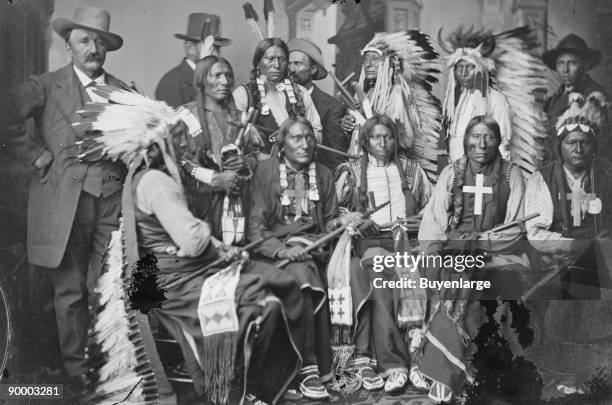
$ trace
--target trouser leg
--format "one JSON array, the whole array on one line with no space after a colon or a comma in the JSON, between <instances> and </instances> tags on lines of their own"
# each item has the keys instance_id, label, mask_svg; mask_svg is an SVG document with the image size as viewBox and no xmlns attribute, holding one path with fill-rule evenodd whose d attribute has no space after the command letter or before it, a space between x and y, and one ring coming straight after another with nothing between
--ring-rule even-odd
<instances>
[{"instance_id":1,"label":"trouser leg","mask_svg":"<svg viewBox=\"0 0 612 405\"><path fill-rule=\"evenodd\" d=\"M80 198L64 256L59 267L50 270L53 290L55 315L57 326L60 350L62 361L67 373L71 376L81 375L85 370L85 363L84 352L89 314L88 307L87 272L90 254L90 244L92 230L95 224L95 208L94 197L83 192Z\"/></svg>"}]
</instances>

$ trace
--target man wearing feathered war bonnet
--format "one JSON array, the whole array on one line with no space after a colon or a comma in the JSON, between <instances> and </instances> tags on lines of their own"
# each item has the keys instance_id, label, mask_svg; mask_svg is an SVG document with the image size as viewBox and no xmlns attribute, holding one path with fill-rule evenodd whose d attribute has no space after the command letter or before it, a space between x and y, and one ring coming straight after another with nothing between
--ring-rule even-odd
<instances>
[{"instance_id":1,"label":"man wearing feathered war bonnet","mask_svg":"<svg viewBox=\"0 0 612 405\"><path fill-rule=\"evenodd\" d=\"M500 126L502 140L499 148L503 158L508 159L509 155L509 143L512 129L511 125L510 108L506 99L499 91L489 85L490 75L495 69L495 62L489 57L495 46L493 37L484 33L469 31L465 32L461 28L449 37L455 51L448 57L447 66L449 70L447 87L444 103L444 121L447 131L449 154L449 161L454 161L463 156L463 137L467 124L474 116L487 114L493 117Z\"/></svg>"},{"instance_id":2,"label":"man wearing feathered war bonnet","mask_svg":"<svg viewBox=\"0 0 612 405\"><path fill-rule=\"evenodd\" d=\"M371 41L362 49L363 61L362 70L356 88L361 112L350 110L343 120L343 130L348 133L353 132L350 149L352 153L357 153L359 134L355 124L361 125L374 114L385 115L395 121L399 132L398 147L402 152L416 159L423 168L430 179L435 180L437 173L438 146L441 117L440 101L433 95L432 84L438 81L435 74L439 73L439 56L435 51L428 36L417 30L411 30L406 32L388 33L377 33Z\"/></svg>"},{"instance_id":3,"label":"man wearing feathered war bonnet","mask_svg":"<svg viewBox=\"0 0 612 405\"><path fill-rule=\"evenodd\" d=\"M500 153L504 159L511 160L520 166L526 176L536 170L542 159L545 135L545 121L542 111L542 101L548 83L547 78L548 70L536 53L537 45L529 25L498 33L483 31L467 30L461 27L444 40L439 30L439 44L449 53L447 64L448 70L448 79L443 105L443 123L448 147L449 161L455 161L463 156L463 139L468 122L475 116L484 115L491 116L498 124L501 136Z\"/></svg>"},{"instance_id":4,"label":"man wearing feathered war bonnet","mask_svg":"<svg viewBox=\"0 0 612 405\"><path fill-rule=\"evenodd\" d=\"M605 252L611 250L610 235L612 228L612 168L607 161L596 157L599 140L607 135L601 134L601 123L606 120L607 107L603 93L594 92L585 98L579 93L570 93L570 108L557 120L558 159L538 171L527 183L525 198L525 215L540 213L539 217L527 222L528 238L538 254L532 260L536 268L546 268L551 261L569 269L544 286L538 300L529 303L542 320L537 347L530 353L535 363L544 370L545 383L552 379L561 390L585 391L584 382L594 374L598 366L605 367L608 361L602 361L601 350L610 345L610 326L612 311L608 302L601 300L601 287L610 288L610 262L603 260ZM562 300L549 303L543 299Z\"/></svg>"},{"instance_id":5,"label":"man wearing feathered war bonnet","mask_svg":"<svg viewBox=\"0 0 612 405\"><path fill-rule=\"evenodd\" d=\"M100 89L96 92L112 103L88 105L78 125L98 131L92 140L95 146L84 154L100 149L111 158L120 159L129 164L122 200L126 264L126 273L144 254L153 254L157 260L157 283L166 298L154 312L166 328L179 343L197 394L205 396L207 403L224 404L242 402L244 394L250 393L268 402L276 403L298 372L303 348L301 337L307 333L300 287L291 276L263 263L248 260L248 255L228 258L229 267L211 267L211 262L224 257L228 248L213 236L208 223L194 216L188 207L184 184L179 171L184 158L185 142L181 115L163 103L114 88ZM108 267L123 264L121 250L117 261L108 263ZM227 68L224 61L219 67Z\"/></svg>"}]
</instances>

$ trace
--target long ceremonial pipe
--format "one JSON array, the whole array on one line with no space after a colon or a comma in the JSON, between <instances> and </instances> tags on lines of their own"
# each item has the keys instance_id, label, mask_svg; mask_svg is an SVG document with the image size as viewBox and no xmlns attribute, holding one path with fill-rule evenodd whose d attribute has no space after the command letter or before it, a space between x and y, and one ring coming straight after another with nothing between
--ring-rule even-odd
<instances>
[{"instance_id":1,"label":"long ceremonial pipe","mask_svg":"<svg viewBox=\"0 0 612 405\"><path fill-rule=\"evenodd\" d=\"M349 225L350 224L343 225L325 236L313 242L306 247L305 252L307 253L321 246L342 233ZM390 204L390 200L372 209L365 212L361 217L366 218L375 212L381 209ZM276 267L281 269L292 261L288 259L286 259L278 263Z\"/></svg>"},{"instance_id":2,"label":"long ceremonial pipe","mask_svg":"<svg viewBox=\"0 0 612 405\"><path fill-rule=\"evenodd\" d=\"M560 274L561 271L568 268L568 266L563 266L557 265L552 271L545 276L532 287L518 299L518 304L524 304L534 293Z\"/></svg>"},{"instance_id":3,"label":"long ceremonial pipe","mask_svg":"<svg viewBox=\"0 0 612 405\"><path fill-rule=\"evenodd\" d=\"M316 144L316 147L320 149L328 151L342 156L351 159L359 159L360 157L356 155L350 154L336 149L319 144Z\"/></svg>"},{"instance_id":4,"label":"long ceremonial pipe","mask_svg":"<svg viewBox=\"0 0 612 405\"><path fill-rule=\"evenodd\" d=\"M185 278L180 281L181 284L189 281L200 276L210 269L226 263L232 260L226 256L221 258L217 259L206 266L196 271L189 275ZM256 241L250 243L242 247L238 247L240 252L246 252L259 246L268 240L282 235L279 233L272 233ZM307 224L290 233L294 233L302 231L307 229L313 225L311 224ZM179 279L177 281L166 286L163 288L170 288L179 283Z\"/></svg>"},{"instance_id":5,"label":"long ceremonial pipe","mask_svg":"<svg viewBox=\"0 0 612 405\"><path fill-rule=\"evenodd\" d=\"M524 223L532 219L540 216L542 214L538 213L535 213L530 215L505 224L503 224L490 230L489 232L499 232L513 227L521 223Z\"/></svg>"}]
</instances>

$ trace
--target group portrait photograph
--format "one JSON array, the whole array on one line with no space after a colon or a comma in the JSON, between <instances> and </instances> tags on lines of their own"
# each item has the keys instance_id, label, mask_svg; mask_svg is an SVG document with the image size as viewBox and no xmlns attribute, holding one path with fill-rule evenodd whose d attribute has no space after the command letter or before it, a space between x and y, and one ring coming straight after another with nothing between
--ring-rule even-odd
<instances>
[{"instance_id":1,"label":"group portrait photograph","mask_svg":"<svg viewBox=\"0 0 612 405\"><path fill-rule=\"evenodd\" d=\"M133 405L612 405L612 0L0 0L0 404Z\"/></svg>"}]
</instances>

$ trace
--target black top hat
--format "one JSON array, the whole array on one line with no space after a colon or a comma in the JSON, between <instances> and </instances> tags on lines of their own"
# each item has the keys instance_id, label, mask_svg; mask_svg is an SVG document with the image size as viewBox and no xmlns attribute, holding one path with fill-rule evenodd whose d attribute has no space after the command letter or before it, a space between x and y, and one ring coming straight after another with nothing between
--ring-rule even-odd
<instances>
[{"instance_id":1,"label":"black top hat","mask_svg":"<svg viewBox=\"0 0 612 405\"><path fill-rule=\"evenodd\" d=\"M585 70L589 70L596 66L601 61L601 53L594 49L589 48L584 39L574 34L569 34L560 41L555 49L549 50L543 53L542 57L547 66L553 70L555 70L557 57L562 54L567 53L575 54L583 60L585 64Z\"/></svg>"},{"instance_id":2,"label":"black top hat","mask_svg":"<svg viewBox=\"0 0 612 405\"><path fill-rule=\"evenodd\" d=\"M180 34L176 33L174 37L181 39L194 42L200 42L203 28L206 26L206 31L211 33L215 37L214 46L228 46L233 42L227 38L219 37L219 32L220 18L216 15L205 13L193 13L189 15L188 21L187 34Z\"/></svg>"}]
</instances>

